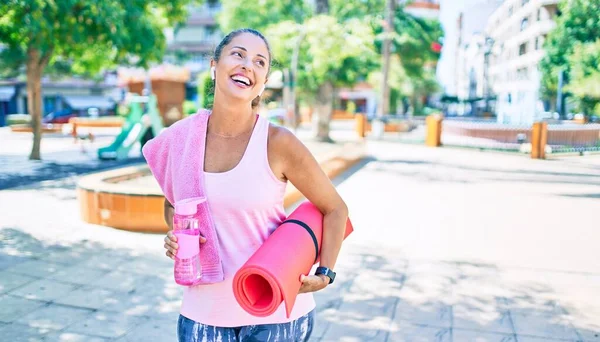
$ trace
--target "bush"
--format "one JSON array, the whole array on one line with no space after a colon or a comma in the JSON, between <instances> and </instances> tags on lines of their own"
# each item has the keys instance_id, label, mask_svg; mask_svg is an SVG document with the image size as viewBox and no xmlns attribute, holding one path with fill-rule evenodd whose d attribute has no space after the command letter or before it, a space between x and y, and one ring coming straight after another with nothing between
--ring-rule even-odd
<instances>
[{"instance_id":1,"label":"bush","mask_svg":"<svg viewBox=\"0 0 600 342\"><path fill-rule=\"evenodd\" d=\"M6 123L8 126L13 125L26 124L30 124L31 122L31 116L27 114L10 114L12 115L7 115L6 119Z\"/></svg>"},{"instance_id":2,"label":"bush","mask_svg":"<svg viewBox=\"0 0 600 342\"><path fill-rule=\"evenodd\" d=\"M184 101L183 106L183 115L186 116L195 114L198 110L198 105L193 101Z\"/></svg>"},{"instance_id":3,"label":"bush","mask_svg":"<svg viewBox=\"0 0 600 342\"><path fill-rule=\"evenodd\" d=\"M200 107L206 109L211 109L213 105L214 99L214 87L212 79L209 71L199 74L198 79L198 93L200 97Z\"/></svg>"}]
</instances>

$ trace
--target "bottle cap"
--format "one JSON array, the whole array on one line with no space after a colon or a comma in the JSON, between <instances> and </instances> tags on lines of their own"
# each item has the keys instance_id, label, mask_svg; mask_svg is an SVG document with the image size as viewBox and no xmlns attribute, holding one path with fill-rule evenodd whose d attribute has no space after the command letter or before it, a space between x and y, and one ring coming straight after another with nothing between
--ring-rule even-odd
<instances>
[{"instance_id":1,"label":"bottle cap","mask_svg":"<svg viewBox=\"0 0 600 342\"><path fill-rule=\"evenodd\" d=\"M179 201L175 203L174 209L176 214L185 215L191 215L196 214L197 210L197 206L207 200L203 197L196 197L194 198L190 198Z\"/></svg>"}]
</instances>

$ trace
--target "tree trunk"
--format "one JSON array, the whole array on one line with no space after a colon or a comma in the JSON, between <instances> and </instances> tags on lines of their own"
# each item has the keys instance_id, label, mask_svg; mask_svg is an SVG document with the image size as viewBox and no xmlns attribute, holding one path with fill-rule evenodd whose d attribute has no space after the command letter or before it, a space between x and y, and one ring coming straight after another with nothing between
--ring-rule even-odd
<instances>
[{"instance_id":1,"label":"tree trunk","mask_svg":"<svg viewBox=\"0 0 600 342\"><path fill-rule=\"evenodd\" d=\"M333 83L330 81L325 81L319 88L317 92L316 103L317 125L317 133L316 140L323 142L333 142L329 135L330 131L330 123L332 115L333 99Z\"/></svg>"},{"instance_id":2,"label":"tree trunk","mask_svg":"<svg viewBox=\"0 0 600 342\"><path fill-rule=\"evenodd\" d=\"M42 131L41 122L43 108L42 107L41 80L43 69L47 61L41 55L39 50L33 48L28 50L28 56L26 68L27 82L28 110L31 117L33 136L33 145L29 159L34 160L40 160L41 158L40 152Z\"/></svg>"},{"instance_id":3,"label":"tree trunk","mask_svg":"<svg viewBox=\"0 0 600 342\"><path fill-rule=\"evenodd\" d=\"M328 14L329 10L329 4L328 0L316 0L316 14Z\"/></svg>"},{"instance_id":4,"label":"tree trunk","mask_svg":"<svg viewBox=\"0 0 600 342\"><path fill-rule=\"evenodd\" d=\"M378 117L389 114L390 92L390 88L388 84L390 66L391 44L391 35L394 30L394 24L393 20L395 11L395 0L387 0L386 16L386 20L384 28L385 36L383 43L383 59L381 91L381 102L378 113Z\"/></svg>"}]
</instances>

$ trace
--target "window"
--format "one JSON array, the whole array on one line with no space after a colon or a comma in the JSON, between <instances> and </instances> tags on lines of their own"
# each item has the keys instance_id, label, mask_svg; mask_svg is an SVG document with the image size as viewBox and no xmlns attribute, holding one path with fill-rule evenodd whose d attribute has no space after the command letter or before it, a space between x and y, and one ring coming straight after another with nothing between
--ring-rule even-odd
<instances>
[{"instance_id":1,"label":"window","mask_svg":"<svg viewBox=\"0 0 600 342\"><path fill-rule=\"evenodd\" d=\"M513 6L510 6L508 10L508 15L509 17L512 16L513 12Z\"/></svg>"},{"instance_id":2,"label":"window","mask_svg":"<svg viewBox=\"0 0 600 342\"><path fill-rule=\"evenodd\" d=\"M528 0L522 0L521 3L522 6L524 6L530 1Z\"/></svg>"},{"instance_id":3,"label":"window","mask_svg":"<svg viewBox=\"0 0 600 342\"><path fill-rule=\"evenodd\" d=\"M524 43L519 46L519 56L523 55L527 53L527 43Z\"/></svg>"},{"instance_id":4,"label":"window","mask_svg":"<svg viewBox=\"0 0 600 342\"><path fill-rule=\"evenodd\" d=\"M542 9L540 9L542 8L538 9L537 14L537 21L540 21L541 19L541 15Z\"/></svg>"},{"instance_id":5,"label":"window","mask_svg":"<svg viewBox=\"0 0 600 342\"><path fill-rule=\"evenodd\" d=\"M523 31L528 27L528 18L524 18L521 23L521 25L520 30Z\"/></svg>"}]
</instances>

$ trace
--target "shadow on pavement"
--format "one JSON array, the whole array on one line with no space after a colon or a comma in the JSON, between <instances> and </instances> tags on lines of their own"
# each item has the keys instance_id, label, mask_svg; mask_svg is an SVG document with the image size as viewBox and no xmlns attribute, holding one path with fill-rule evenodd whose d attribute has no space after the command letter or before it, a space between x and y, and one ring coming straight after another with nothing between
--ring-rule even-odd
<instances>
[{"instance_id":1,"label":"shadow on pavement","mask_svg":"<svg viewBox=\"0 0 600 342\"><path fill-rule=\"evenodd\" d=\"M144 162L144 158L130 158L125 160L103 161L98 160L91 163L69 164L62 164L50 162L38 162L24 161L31 163L31 167L26 173L21 170L10 173L0 173L0 190L9 189L29 185L43 181L54 180L70 177L83 175L89 173L107 170L113 168L125 166ZM19 163L23 162L25 157L20 156L1 157L3 164L7 165L7 169L13 163Z\"/></svg>"},{"instance_id":2,"label":"shadow on pavement","mask_svg":"<svg viewBox=\"0 0 600 342\"><path fill-rule=\"evenodd\" d=\"M86 241L70 244L48 244L16 228L3 228L0 233L0 336L8 341L46 339L50 341L65 340L90 341L94 338L117 339L124 341L172 341L174 337L182 290L172 279L172 261L165 257L126 249L115 249L99 243Z\"/></svg>"},{"instance_id":3,"label":"shadow on pavement","mask_svg":"<svg viewBox=\"0 0 600 342\"><path fill-rule=\"evenodd\" d=\"M386 257L381 257L382 251L374 248L359 250L355 255L341 259L338 273L339 283L316 294L318 305L318 319L314 336L315 341L470 341L484 338L495 341L516 341L520 340L543 341L561 340L566 341L596 341L600 335L600 322L594 321L594 314L569 306L573 303L558 303L559 296L554 286L545 282L545 274L534 271L503 269L496 266L462 262L407 261L393 251Z\"/></svg>"}]
</instances>

